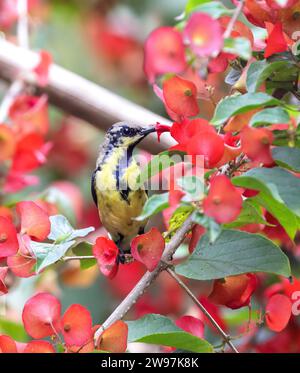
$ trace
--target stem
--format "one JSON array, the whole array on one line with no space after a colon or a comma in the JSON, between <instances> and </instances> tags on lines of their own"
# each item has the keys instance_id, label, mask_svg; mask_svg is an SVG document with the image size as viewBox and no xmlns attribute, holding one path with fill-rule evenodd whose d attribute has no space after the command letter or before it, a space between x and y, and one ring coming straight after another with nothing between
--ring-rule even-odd
<instances>
[{"instance_id":1,"label":"stem","mask_svg":"<svg viewBox=\"0 0 300 373\"><path fill-rule=\"evenodd\" d=\"M224 340L224 341L235 353L239 353L239 352L236 348L231 341L231 339L230 335L226 334L225 331L224 331L213 317L201 303L197 298L192 292L177 275L169 266L166 270L176 281L180 286L189 296L192 300L197 306L205 315L210 321L217 330L222 336Z\"/></svg>"},{"instance_id":2,"label":"stem","mask_svg":"<svg viewBox=\"0 0 300 373\"><path fill-rule=\"evenodd\" d=\"M28 0L18 0L17 6L18 8L17 38L19 46L28 49L29 47L29 39L28 16ZM10 107L16 97L24 88L24 83L21 78L17 78L10 86L5 95L2 101L0 108L0 124L6 120Z\"/></svg>"},{"instance_id":3,"label":"stem","mask_svg":"<svg viewBox=\"0 0 300 373\"><path fill-rule=\"evenodd\" d=\"M95 259L95 257L94 256L67 256L60 259L64 261L79 260L91 259Z\"/></svg>"},{"instance_id":4,"label":"stem","mask_svg":"<svg viewBox=\"0 0 300 373\"><path fill-rule=\"evenodd\" d=\"M242 11L242 10L244 6L244 0L240 0L239 4L236 8L234 13L228 24L226 29L223 35L224 40L225 39L229 37L230 37L231 33L233 30L235 24L238 19L239 16Z\"/></svg>"},{"instance_id":5,"label":"stem","mask_svg":"<svg viewBox=\"0 0 300 373\"><path fill-rule=\"evenodd\" d=\"M185 221L175 234L167 245L160 261L155 270L151 272L147 271L137 284L102 325L95 333L94 339L95 341L95 345L98 346L100 341L102 332L113 324L117 321L123 318L126 314L137 301L144 293L149 287L152 283L157 277L167 266L166 262L169 262L178 247L182 242L187 234L193 226L193 218L194 214L192 212Z\"/></svg>"},{"instance_id":6,"label":"stem","mask_svg":"<svg viewBox=\"0 0 300 373\"><path fill-rule=\"evenodd\" d=\"M18 15L19 17L17 27L17 33L18 43L20 47L28 49L29 47L29 37L28 16L28 0L18 0Z\"/></svg>"}]
</instances>

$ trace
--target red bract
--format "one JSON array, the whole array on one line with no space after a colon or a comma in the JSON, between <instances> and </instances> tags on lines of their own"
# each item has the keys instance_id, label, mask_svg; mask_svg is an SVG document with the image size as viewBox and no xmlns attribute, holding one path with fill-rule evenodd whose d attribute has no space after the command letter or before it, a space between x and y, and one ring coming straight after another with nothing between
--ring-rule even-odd
<instances>
[{"instance_id":1,"label":"red bract","mask_svg":"<svg viewBox=\"0 0 300 373\"><path fill-rule=\"evenodd\" d=\"M15 136L12 130L7 126L0 123L0 162L10 159L14 154L16 146L15 137Z\"/></svg>"},{"instance_id":2,"label":"red bract","mask_svg":"<svg viewBox=\"0 0 300 373\"><path fill-rule=\"evenodd\" d=\"M186 65L184 46L181 35L178 31L171 27L160 27L152 32L149 36L145 44L144 70L150 83L154 83L156 76L167 73L180 73L185 69Z\"/></svg>"},{"instance_id":3,"label":"red bract","mask_svg":"<svg viewBox=\"0 0 300 373\"><path fill-rule=\"evenodd\" d=\"M19 246L18 243L17 234L16 229L11 221L5 218L0 216L0 258L7 257L13 255L17 252Z\"/></svg>"},{"instance_id":4,"label":"red bract","mask_svg":"<svg viewBox=\"0 0 300 373\"><path fill-rule=\"evenodd\" d=\"M189 117L197 115L199 113L199 109L197 99L197 89L194 83L190 81L181 78L177 76L174 76L165 80L163 84L163 94L166 105L174 112L181 117Z\"/></svg>"},{"instance_id":5,"label":"red bract","mask_svg":"<svg viewBox=\"0 0 300 373\"><path fill-rule=\"evenodd\" d=\"M188 42L193 52L200 57L204 57L216 55L221 49L223 45L222 29L218 21L214 19L209 15L204 13L193 13L189 19L187 23L183 32L184 40Z\"/></svg>"},{"instance_id":6,"label":"red bract","mask_svg":"<svg viewBox=\"0 0 300 373\"><path fill-rule=\"evenodd\" d=\"M296 4L298 0L266 0L266 2L270 8L275 9L283 9L291 7Z\"/></svg>"},{"instance_id":7,"label":"red bract","mask_svg":"<svg viewBox=\"0 0 300 373\"><path fill-rule=\"evenodd\" d=\"M229 178L224 175L220 175L212 178L208 195L203 202L204 213L208 216L212 217L219 223L228 223L236 219L240 213L242 206L242 199L241 195L238 191L232 184Z\"/></svg>"},{"instance_id":8,"label":"red bract","mask_svg":"<svg viewBox=\"0 0 300 373\"><path fill-rule=\"evenodd\" d=\"M178 143L183 144L187 144L192 137L196 135L199 137L202 133L210 132L215 134L215 129L211 126L207 120L200 118L190 120L185 118L181 123L175 122L173 124L170 131L171 135Z\"/></svg>"},{"instance_id":9,"label":"red bract","mask_svg":"<svg viewBox=\"0 0 300 373\"><path fill-rule=\"evenodd\" d=\"M8 270L8 268L6 267L0 267L0 296L6 294L7 294L8 290L5 283L5 278L7 274Z\"/></svg>"},{"instance_id":10,"label":"red bract","mask_svg":"<svg viewBox=\"0 0 300 373\"><path fill-rule=\"evenodd\" d=\"M20 235L19 233L18 237L19 249L16 255L10 256L7 259L7 264L9 268L17 277L26 278L30 277L36 274L35 271L36 259L32 255L30 248L30 243L31 241L29 235Z\"/></svg>"},{"instance_id":11,"label":"red bract","mask_svg":"<svg viewBox=\"0 0 300 373\"><path fill-rule=\"evenodd\" d=\"M22 318L25 330L33 338L38 339L46 337L57 334L60 330L60 323L61 305L59 300L54 296L48 293L38 293L38 294L30 298L26 303L23 309Z\"/></svg>"},{"instance_id":12,"label":"red bract","mask_svg":"<svg viewBox=\"0 0 300 373\"><path fill-rule=\"evenodd\" d=\"M176 320L175 324L180 328L187 332L192 334L200 338L204 338L204 325L202 321L192 316L183 316Z\"/></svg>"},{"instance_id":13,"label":"red bract","mask_svg":"<svg viewBox=\"0 0 300 373\"><path fill-rule=\"evenodd\" d=\"M17 19L18 17L17 4L17 0L0 0L0 29L6 29L10 28Z\"/></svg>"},{"instance_id":14,"label":"red bract","mask_svg":"<svg viewBox=\"0 0 300 373\"><path fill-rule=\"evenodd\" d=\"M13 159L12 170L20 172L25 172L33 170L46 162L46 157L48 153L52 146L52 143L45 143L43 138L40 134L36 133L32 133L22 137L19 141L17 145L15 154Z\"/></svg>"},{"instance_id":15,"label":"red bract","mask_svg":"<svg viewBox=\"0 0 300 373\"><path fill-rule=\"evenodd\" d=\"M287 325L291 316L292 304L290 300L286 295L276 294L271 297L268 301L266 308L266 317L265 315L267 325L272 331L279 332L283 330Z\"/></svg>"},{"instance_id":16,"label":"red bract","mask_svg":"<svg viewBox=\"0 0 300 373\"><path fill-rule=\"evenodd\" d=\"M128 331L128 327L126 323L120 320L112 325L102 333L101 338L100 346L100 350L107 351L114 353L122 353L126 352L127 346Z\"/></svg>"},{"instance_id":17,"label":"red bract","mask_svg":"<svg viewBox=\"0 0 300 373\"><path fill-rule=\"evenodd\" d=\"M189 120L185 119L180 123L175 122L172 127L170 133L175 140L179 142L179 145L175 146L174 149L185 151L194 158L198 155L204 157L204 163L205 167L210 168L219 162L223 155L224 151L224 141L222 137L217 134L214 127L212 126L204 119L200 119Z\"/></svg>"},{"instance_id":18,"label":"red bract","mask_svg":"<svg viewBox=\"0 0 300 373\"><path fill-rule=\"evenodd\" d=\"M186 152L191 155L195 157L196 156L204 156L204 166L207 168L212 168L221 160L224 153L224 142L222 138L215 132L210 131L201 133L201 136L195 136L190 139L186 146Z\"/></svg>"},{"instance_id":19,"label":"red bract","mask_svg":"<svg viewBox=\"0 0 300 373\"><path fill-rule=\"evenodd\" d=\"M118 270L118 264L117 260L119 252L118 248L115 243L111 240L105 237L98 237L95 244L93 247L93 254L96 258L98 263L99 268L103 275L111 279L115 276Z\"/></svg>"},{"instance_id":20,"label":"red bract","mask_svg":"<svg viewBox=\"0 0 300 373\"><path fill-rule=\"evenodd\" d=\"M72 304L66 311L62 318L62 332L66 345L71 346L82 346L91 339L93 335L92 326L92 319L89 311L84 307L78 304Z\"/></svg>"},{"instance_id":21,"label":"red bract","mask_svg":"<svg viewBox=\"0 0 300 373\"><path fill-rule=\"evenodd\" d=\"M272 31L270 31L268 37L266 41L266 48L264 53L264 57L267 58L273 55L274 54L284 52L288 50L288 45L285 39L282 28L282 25L279 21L273 28L272 26Z\"/></svg>"},{"instance_id":22,"label":"red bract","mask_svg":"<svg viewBox=\"0 0 300 373\"><path fill-rule=\"evenodd\" d=\"M209 300L217 304L224 305L232 309L237 309L249 305L250 299L257 286L257 280L255 274L241 274L243 275L230 276L220 280L215 280L213 290L209 296Z\"/></svg>"},{"instance_id":23,"label":"red bract","mask_svg":"<svg viewBox=\"0 0 300 373\"><path fill-rule=\"evenodd\" d=\"M13 217L13 216L12 212L10 208L4 206L0 206L0 217L3 217L11 221L12 221Z\"/></svg>"},{"instance_id":24,"label":"red bract","mask_svg":"<svg viewBox=\"0 0 300 373\"><path fill-rule=\"evenodd\" d=\"M38 241L42 241L46 239L50 232L50 222L48 214L42 209L38 205L31 201L22 201L24 202L19 202L16 206L17 211L20 217L21 223L21 234L27 234L33 239Z\"/></svg>"},{"instance_id":25,"label":"red bract","mask_svg":"<svg viewBox=\"0 0 300 373\"><path fill-rule=\"evenodd\" d=\"M12 193L17 192L25 188L26 187L36 185L39 183L39 179L37 176L33 175L26 175L21 172L18 172L14 170L10 170L6 177L6 179L3 187L3 191L6 193Z\"/></svg>"},{"instance_id":26,"label":"red bract","mask_svg":"<svg viewBox=\"0 0 300 373\"><path fill-rule=\"evenodd\" d=\"M52 344L46 341L41 340L39 341L31 341L28 343L27 344L23 351L23 353L54 353L56 352Z\"/></svg>"},{"instance_id":27,"label":"red bract","mask_svg":"<svg viewBox=\"0 0 300 373\"><path fill-rule=\"evenodd\" d=\"M17 349L16 342L10 337L6 335L0 335L0 353L17 353Z\"/></svg>"},{"instance_id":28,"label":"red bract","mask_svg":"<svg viewBox=\"0 0 300 373\"><path fill-rule=\"evenodd\" d=\"M163 237L157 228L153 227L150 231L144 234L138 236L133 239L131 243L131 253L134 258L138 261L144 264L150 272L154 270L159 262L161 258L165 246L165 242Z\"/></svg>"},{"instance_id":29,"label":"red bract","mask_svg":"<svg viewBox=\"0 0 300 373\"><path fill-rule=\"evenodd\" d=\"M242 151L253 161L262 163L267 166L271 166L274 162L271 155L270 146L273 141L273 133L266 128L260 128L246 127L240 132Z\"/></svg>"},{"instance_id":30,"label":"red bract","mask_svg":"<svg viewBox=\"0 0 300 373\"><path fill-rule=\"evenodd\" d=\"M192 229L192 235L189 244L189 252L192 253L195 249L197 244L202 236L205 234L206 230L204 227L198 224L196 224Z\"/></svg>"},{"instance_id":31,"label":"red bract","mask_svg":"<svg viewBox=\"0 0 300 373\"><path fill-rule=\"evenodd\" d=\"M37 76L37 80L39 85L42 86L46 86L48 82L49 69L52 63L52 57L50 53L46 51L42 50L40 53L40 60L37 66L33 70Z\"/></svg>"},{"instance_id":32,"label":"red bract","mask_svg":"<svg viewBox=\"0 0 300 373\"><path fill-rule=\"evenodd\" d=\"M43 135L47 134L49 127L48 109L47 100L47 96L44 95L40 97L21 95L16 98L14 102L10 108L9 113L10 118L13 122L18 134L22 135L27 134L34 132L39 133Z\"/></svg>"}]
</instances>

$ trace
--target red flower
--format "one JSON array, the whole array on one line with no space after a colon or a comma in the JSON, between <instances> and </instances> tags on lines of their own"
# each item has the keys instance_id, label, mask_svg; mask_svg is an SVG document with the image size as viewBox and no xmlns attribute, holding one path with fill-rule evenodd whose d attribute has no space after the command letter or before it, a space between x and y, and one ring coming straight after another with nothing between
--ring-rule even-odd
<instances>
[{"instance_id":1,"label":"red flower","mask_svg":"<svg viewBox=\"0 0 300 373\"><path fill-rule=\"evenodd\" d=\"M23 353L54 353L56 352L52 344L46 341L40 340L38 341L31 341L28 343L27 344L23 351Z\"/></svg>"},{"instance_id":2,"label":"red flower","mask_svg":"<svg viewBox=\"0 0 300 373\"><path fill-rule=\"evenodd\" d=\"M72 304L66 311L62 318L62 333L64 337L65 342L67 346L82 346L87 342L93 337L92 324L92 319L89 311L84 307L78 304Z\"/></svg>"},{"instance_id":3,"label":"red flower","mask_svg":"<svg viewBox=\"0 0 300 373\"><path fill-rule=\"evenodd\" d=\"M171 27L160 27L153 31L149 36L145 44L144 70L150 83L154 83L156 76L168 73L180 73L185 69L186 65L184 46L181 35L178 31Z\"/></svg>"},{"instance_id":4,"label":"red flower","mask_svg":"<svg viewBox=\"0 0 300 373\"><path fill-rule=\"evenodd\" d=\"M267 58L273 55L274 54L284 52L288 50L288 45L284 36L284 34L282 28L282 24L283 23L279 22L274 25L274 26L270 32L268 29L268 37L266 41L266 48L264 53L264 57Z\"/></svg>"},{"instance_id":5,"label":"red flower","mask_svg":"<svg viewBox=\"0 0 300 373\"><path fill-rule=\"evenodd\" d=\"M17 130L17 133L21 135L32 133L39 133L43 135L47 134L49 127L48 108L46 95L39 97L25 95L21 95L16 98L14 102L11 106L9 112L10 119L12 120Z\"/></svg>"},{"instance_id":6,"label":"red flower","mask_svg":"<svg viewBox=\"0 0 300 373\"><path fill-rule=\"evenodd\" d=\"M1 0L0 3L0 29L9 29L18 18L17 1L18 0Z\"/></svg>"},{"instance_id":7,"label":"red flower","mask_svg":"<svg viewBox=\"0 0 300 373\"><path fill-rule=\"evenodd\" d=\"M41 86L45 86L49 83L48 82L49 69L52 63L52 57L50 53L46 51L42 50L41 52L40 50L40 60L37 66L33 70L37 76L37 80L39 85Z\"/></svg>"},{"instance_id":8,"label":"red flower","mask_svg":"<svg viewBox=\"0 0 300 373\"><path fill-rule=\"evenodd\" d=\"M150 231L144 234L138 236L133 239L131 243L131 253L134 258L138 261L144 264L150 272L154 270L159 262L161 258L163 251L164 251L165 243L164 239L160 233L157 228L153 227Z\"/></svg>"},{"instance_id":9,"label":"red flower","mask_svg":"<svg viewBox=\"0 0 300 373\"><path fill-rule=\"evenodd\" d=\"M262 163L267 166L271 166L274 162L271 155L270 146L273 141L273 133L266 128L260 128L246 127L240 132L242 151L253 161Z\"/></svg>"},{"instance_id":10,"label":"red flower","mask_svg":"<svg viewBox=\"0 0 300 373\"><path fill-rule=\"evenodd\" d=\"M5 283L5 278L7 274L8 270L8 268L6 267L0 267L0 296L6 294L7 294L8 290Z\"/></svg>"},{"instance_id":11,"label":"red flower","mask_svg":"<svg viewBox=\"0 0 300 373\"><path fill-rule=\"evenodd\" d=\"M0 162L10 159L14 154L16 146L15 136L12 130L7 126L0 123Z\"/></svg>"},{"instance_id":12,"label":"red flower","mask_svg":"<svg viewBox=\"0 0 300 373\"><path fill-rule=\"evenodd\" d=\"M122 353L126 352L127 347L128 331L128 327L126 323L120 320L112 325L102 333L101 338L100 346L100 350L107 351L114 353Z\"/></svg>"},{"instance_id":13,"label":"red flower","mask_svg":"<svg viewBox=\"0 0 300 373\"><path fill-rule=\"evenodd\" d=\"M292 304L290 300L286 295L276 294L271 297L268 301L266 308L266 321L267 325L272 331L279 332L283 330L287 325L291 316Z\"/></svg>"},{"instance_id":14,"label":"red flower","mask_svg":"<svg viewBox=\"0 0 300 373\"><path fill-rule=\"evenodd\" d=\"M196 224L192 229L192 235L189 244L189 252L192 253L195 249L201 237L205 234L206 230L204 227L198 224Z\"/></svg>"},{"instance_id":15,"label":"red flower","mask_svg":"<svg viewBox=\"0 0 300 373\"><path fill-rule=\"evenodd\" d=\"M38 205L31 201L25 201L17 203L16 208L21 220L21 234L27 234L33 239L38 241L42 241L46 239L49 235L51 226L48 214L41 208Z\"/></svg>"},{"instance_id":16,"label":"red flower","mask_svg":"<svg viewBox=\"0 0 300 373\"><path fill-rule=\"evenodd\" d=\"M26 235L22 235L18 235L19 248L18 252L14 255L7 258L7 264L9 268L15 276L23 278L27 278L32 276L36 274L35 271L36 259L32 255L30 248L30 243L31 241L29 236L25 234Z\"/></svg>"},{"instance_id":17,"label":"red flower","mask_svg":"<svg viewBox=\"0 0 300 373\"><path fill-rule=\"evenodd\" d=\"M202 338L204 337L204 325L202 321L192 316L183 316L176 320L175 324L180 328L185 331L194 335L197 337Z\"/></svg>"},{"instance_id":18,"label":"red flower","mask_svg":"<svg viewBox=\"0 0 300 373\"><path fill-rule=\"evenodd\" d=\"M36 185L39 183L39 179L37 176L33 175L24 175L23 173L12 170L10 170L6 177L6 179L3 187L3 191L6 193L12 193L17 192L25 188L26 187Z\"/></svg>"},{"instance_id":19,"label":"red flower","mask_svg":"<svg viewBox=\"0 0 300 373\"><path fill-rule=\"evenodd\" d=\"M117 274L118 268L118 264L117 260L119 252L118 248L115 243L111 240L105 237L98 237L95 244L93 247L93 254L96 258L98 263L99 268L103 275L111 279Z\"/></svg>"},{"instance_id":20,"label":"red flower","mask_svg":"<svg viewBox=\"0 0 300 373\"><path fill-rule=\"evenodd\" d=\"M23 136L18 143L16 148L16 152L13 159L12 171L25 172L33 170L46 162L46 156L53 145L50 143L45 143L43 138L40 134L36 133L30 133L30 134Z\"/></svg>"},{"instance_id":21,"label":"red flower","mask_svg":"<svg viewBox=\"0 0 300 373\"><path fill-rule=\"evenodd\" d=\"M214 127L209 124L205 119L199 119L189 120L185 119L182 123L174 123L170 132L173 138L180 143L173 148L187 152L186 153L194 157L199 155L204 157L204 167L210 168L219 162L223 155L224 151L224 141L222 137L217 134Z\"/></svg>"},{"instance_id":22,"label":"red flower","mask_svg":"<svg viewBox=\"0 0 300 373\"><path fill-rule=\"evenodd\" d=\"M16 342L10 337L6 335L0 335L0 353L17 353L17 349Z\"/></svg>"},{"instance_id":23,"label":"red flower","mask_svg":"<svg viewBox=\"0 0 300 373\"><path fill-rule=\"evenodd\" d=\"M189 19L185 27L183 34L184 40L188 42L192 50L196 55L201 56L210 56L218 54L221 49L223 45L222 29L219 22L211 17L210 15L203 13L193 13Z\"/></svg>"},{"instance_id":24,"label":"red flower","mask_svg":"<svg viewBox=\"0 0 300 373\"><path fill-rule=\"evenodd\" d=\"M199 109L197 99L197 89L194 83L190 81L181 78L177 76L173 76L173 77L165 80L163 84L163 94L166 105L175 113L181 117L188 117L197 115L199 113Z\"/></svg>"},{"instance_id":25,"label":"red flower","mask_svg":"<svg viewBox=\"0 0 300 373\"><path fill-rule=\"evenodd\" d=\"M242 208L242 198L240 194L236 188L232 184L229 178L224 175L214 176L211 182L210 187L208 195L203 202L204 213L208 216L212 217L219 223L228 223L235 220L238 216Z\"/></svg>"},{"instance_id":26,"label":"red flower","mask_svg":"<svg viewBox=\"0 0 300 373\"><path fill-rule=\"evenodd\" d=\"M224 305L232 309L237 309L249 305L250 299L257 286L257 280L255 274L241 274L243 275L231 276L227 277L223 279L214 281L214 286L212 292L209 296L209 300L217 304Z\"/></svg>"},{"instance_id":27,"label":"red flower","mask_svg":"<svg viewBox=\"0 0 300 373\"><path fill-rule=\"evenodd\" d=\"M57 334L60 330L60 321L61 305L58 299L54 296L48 293L38 293L38 294L30 298L26 303L23 309L22 317L25 330L32 338L38 339L46 337Z\"/></svg>"},{"instance_id":28,"label":"red flower","mask_svg":"<svg viewBox=\"0 0 300 373\"><path fill-rule=\"evenodd\" d=\"M0 258L7 257L13 255L17 252L19 246L18 244L17 233L16 229L11 221L1 216L0 217Z\"/></svg>"}]
</instances>

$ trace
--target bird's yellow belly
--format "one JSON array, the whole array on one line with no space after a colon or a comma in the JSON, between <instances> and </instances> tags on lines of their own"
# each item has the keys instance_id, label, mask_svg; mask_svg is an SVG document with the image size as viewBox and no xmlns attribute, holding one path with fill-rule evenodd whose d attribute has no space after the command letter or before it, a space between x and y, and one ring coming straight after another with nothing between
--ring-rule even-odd
<instances>
[{"instance_id":1,"label":"bird's yellow belly","mask_svg":"<svg viewBox=\"0 0 300 373\"><path fill-rule=\"evenodd\" d=\"M144 227L145 223L133 219L141 214L144 205L147 198L147 196L144 190L139 189L139 190L129 192L127 201L123 199L118 191L114 190L101 191L97 190L97 195L99 214L103 225L111 235L114 240L118 240L121 235L129 239L130 239L137 235L141 227Z\"/></svg>"}]
</instances>

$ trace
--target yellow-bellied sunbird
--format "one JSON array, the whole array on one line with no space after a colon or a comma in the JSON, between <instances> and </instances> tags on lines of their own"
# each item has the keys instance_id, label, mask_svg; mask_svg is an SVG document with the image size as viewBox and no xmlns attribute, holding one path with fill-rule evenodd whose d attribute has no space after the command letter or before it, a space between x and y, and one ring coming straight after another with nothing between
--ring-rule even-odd
<instances>
[{"instance_id":1,"label":"yellow-bellied sunbird","mask_svg":"<svg viewBox=\"0 0 300 373\"><path fill-rule=\"evenodd\" d=\"M136 187L136 181L140 173L140 169L132 154L135 147L142 139L150 133L155 131L155 126L151 125L143 127L132 123L120 122L113 125L107 132L103 143L100 149L95 169L92 175L91 188L93 198L98 208L100 218L103 225L119 248L119 262L124 263L130 251L130 242L133 237L144 232L146 221L138 221L134 219L141 214L144 205L147 199L147 191L141 187Z\"/></svg>"}]
</instances>

